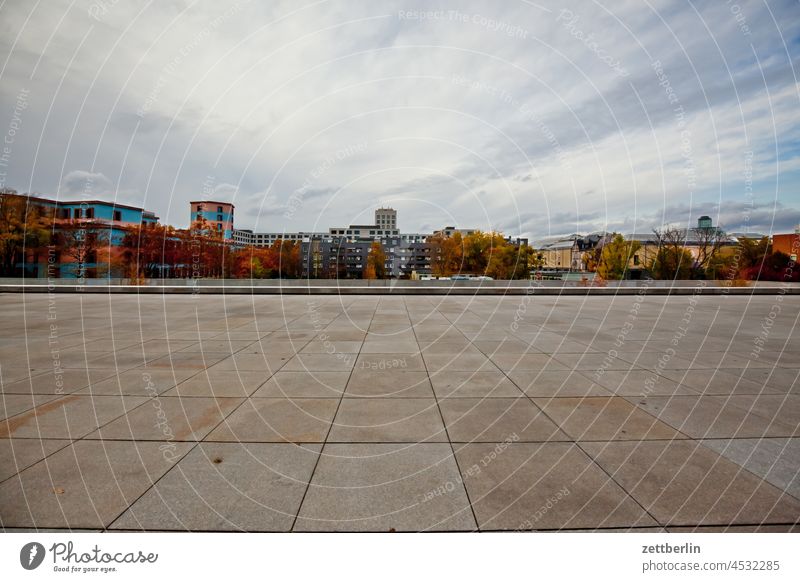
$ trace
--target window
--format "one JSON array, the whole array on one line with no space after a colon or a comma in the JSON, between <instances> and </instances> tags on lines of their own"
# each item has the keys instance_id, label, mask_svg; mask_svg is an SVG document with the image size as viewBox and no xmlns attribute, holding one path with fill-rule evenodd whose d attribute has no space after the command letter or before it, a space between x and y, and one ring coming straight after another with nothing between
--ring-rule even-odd
<instances>
[{"instance_id":1,"label":"window","mask_svg":"<svg viewBox=\"0 0 800 582\"><path fill-rule=\"evenodd\" d=\"M82 218L82 209L78 208L74 208L76 209L73 209L73 217L74 219L78 219Z\"/></svg>"},{"instance_id":2,"label":"window","mask_svg":"<svg viewBox=\"0 0 800 582\"><path fill-rule=\"evenodd\" d=\"M220 231L222 230L222 225L221 223L217 223L217 230Z\"/></svg>"},{"instance_id":3,"label":"window","mask_svg":"<svg viewBox=\"0 0 800 582\"><path fill-rule=\"evenodd\" d=\"M93 219L94 217L94 208L87 208L86 211L86 218L89 219Z\"/></svg>"},{"instance_id":4,"label":"window","mask_svg":"<svg viewBox=\"0 0 800 582\"><path fill-rule=\"evenodd\" d=\"M114 210L113 215L113 220L116 221L122 221L122 216L121 211L117 210Z\"/></svg>"},{"instance_id":5,"label":"window","mask_svg":"<svg viewBox=\"0 0 800 582\"><path fill-rule=\"evenodd\" d=\"M203 208L202 204L198 204L197 207L197 212L202 212Z\"/></svg>"},{"instance_id":6,"label":"window","mask_svg":"<svg viewBox=\"0 0 800 582\"><path fill-rule=\"evenodd\" d=\"M221 221L223 220L223 216L222 214L218 214L217 217L217 221Z\"/></svg>"},{"instance_id":7,"label":"window","mask_svg":"<svg viewBox=\"0 0 800 582\"><path fill-rule=\"evenodd\" d=\"M637 266L640 264L639 256L638 255L634 255L633 258L633 263L636 267Z\"/></svg>"},{"instance_id":8,"label":"window","mask_svg":"<svg viewBox=\"0 0 800 582\"><path fill-rule=\"evenodd\" d=\"M370 230L369 233L370 235L374 235L375 233L375 231L374 230Z\"/></svg>"},{"instance_id":9,"label":"window","mask_svg":"<svg viewBox=\"0 0 800 582\"><path fill-rule=\"evenodd\" d=\"M70 215L70 209L68 208L61 208L63 209L59 209L59 217L63 219L69 219Z\"/></svg>"},{"instance_id":10,"label":"window","mask_svg":"<svg viewBox=\"0 0 800 582\"><path fill-rule=\"evenodd\" d=\"M218 206L217 208L217 212L222 214L223 210L222 206Z\"/></svg>"}]
</instances>

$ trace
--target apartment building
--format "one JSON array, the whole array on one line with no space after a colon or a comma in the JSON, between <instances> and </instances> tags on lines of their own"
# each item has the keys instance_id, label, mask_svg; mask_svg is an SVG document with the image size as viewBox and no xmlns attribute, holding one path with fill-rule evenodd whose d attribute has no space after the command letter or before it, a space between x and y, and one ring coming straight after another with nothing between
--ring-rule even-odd
<instances>
[{"instance_id":1,"label":"apartment building","mask_svg":"<svg viewBox=\"0 0 800 582\"><path fill-rule=\"evenodd\" d=\"M53 250L43 253L38 249L29 249L18 261L16 267L27 276L38 277L82 277L89 273L93 276L105 275L113 276L111 265L127 232L141 225L156 225L160 218L153 212L135 206L100 200L67 201L5 192L0 194L0 204L17 206L27 212L34 211L39 212L52 237L72 240L61 247L76 247L64 253ZM80 251L82 246L86 248L87 252Z\"/></svg>"},{"instance_id":2,"label":"apartment building","mask_svg":"<svg viewBox=\"0 0 800 582\"><path fill-rule=\"evenodd\" d=\"M211 229L221 233L224 240L233 240L234 228L234 205L230 203L208 200L203 201L194 201L190 202L190 224L192 224L203 221L207 223Z\"/></svg>"}]
</instances>

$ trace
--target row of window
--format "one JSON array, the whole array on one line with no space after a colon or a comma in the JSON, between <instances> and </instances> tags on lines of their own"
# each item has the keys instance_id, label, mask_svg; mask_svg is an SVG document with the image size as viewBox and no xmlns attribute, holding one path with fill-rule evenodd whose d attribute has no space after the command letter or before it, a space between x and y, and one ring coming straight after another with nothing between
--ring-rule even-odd
<instances>
[{"instance_id":1,"label":"row of window","mask_svg":"<svg viewBox=\"0 0 800 582\"><path fill-rule=\"evenodd\" d=\"M90 207L85 209L83 208L58 208L58 217L61 219L95 219L95 209ZM118 210L113 210L113 221L122 222L122 213Z\"/></svg>"},{"instance_id":2,"label":"row of window","mask_svg":"<svg viewBox=\"0 0 800 582\"><path fill-rule=\"evenodd\" d=\"M332 229L330 234L349 235L360 235L364 232L362 230L358 230ZM369 235L396 235L400 232L396 230L385 230L369 230Z\"/></svg>"},{"instance_id":3,"label":"row of window","mask_svg":"<svg viewBox=\"0 0 800 582\"><path fill-rule=\"evenodd\" d=\"M204 208L204 204L198 204L196 208L197 213L203 212ZM218 213L223 213L224 211L223 207L221 206L217 206L216 211ZM230 215L233 216L234 210L232 206L230 209ZM222 218L218 218L218 220L222 220Z\"/></svg>"},{"instance_id":4,"label":"row of window","mask_svg":"<svg viewBox=\"0 0 800 582\"><path fill-rule=\"evenodd\" d=\"M223 221L224 219L222 214L218 214L216 218L217 221ZM196 219L197 221L201 221L203 218L202 214L198 213Z\"/></svg>"}]
</instances>

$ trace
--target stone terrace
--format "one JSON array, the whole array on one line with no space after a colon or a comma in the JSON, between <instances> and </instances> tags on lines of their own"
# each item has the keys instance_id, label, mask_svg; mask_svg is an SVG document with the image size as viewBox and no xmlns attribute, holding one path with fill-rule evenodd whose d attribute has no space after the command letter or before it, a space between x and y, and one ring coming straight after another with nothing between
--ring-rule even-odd
<instances>
[{"instance_id":1,"label":"stone terrace","mask_svg":"<svg viewBox=\"0 0 800 582\"><path fill-rule=\"evenodd\" d=\"M234 296L38 295L0 294L0 397L0 525L6 529L331 531L635 529L787 531L800 521L800 335L796 331L800 298L788 296L550 297Z\"/></svg>"}]
</instances>

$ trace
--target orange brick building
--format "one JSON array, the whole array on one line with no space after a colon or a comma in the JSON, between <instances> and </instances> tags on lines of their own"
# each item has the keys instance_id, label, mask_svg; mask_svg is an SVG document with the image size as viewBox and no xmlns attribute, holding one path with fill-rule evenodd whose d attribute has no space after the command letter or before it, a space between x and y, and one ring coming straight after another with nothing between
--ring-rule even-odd
<instances>
[{"instance_id":1,"label":"orange brick building","mask_svg":"<svg viewBox=\"0 0 800 582\"><path fill-rule=\"evenodd\" d=\"M800 232L794 232L796 233L784 234L773 234L772 241L772 251L775 252L779 251L789 256L792 260L797 261L798 257L800 254Z\"/></svg>"}]
</instances>

